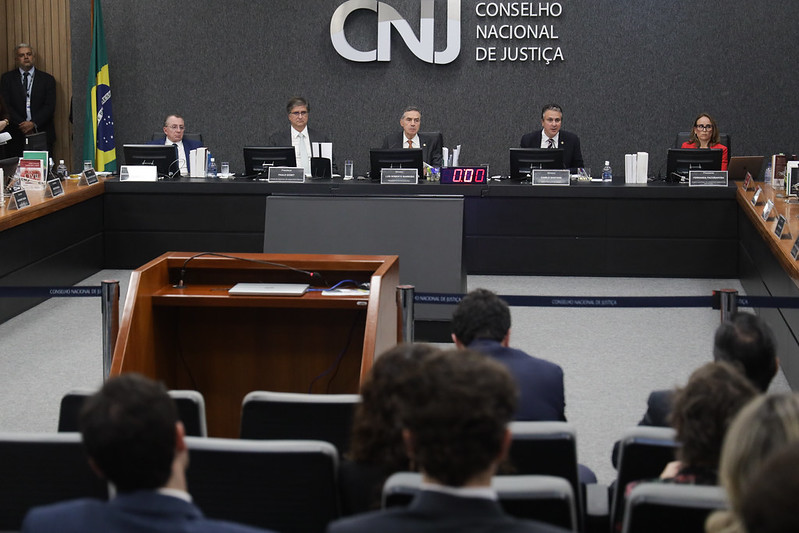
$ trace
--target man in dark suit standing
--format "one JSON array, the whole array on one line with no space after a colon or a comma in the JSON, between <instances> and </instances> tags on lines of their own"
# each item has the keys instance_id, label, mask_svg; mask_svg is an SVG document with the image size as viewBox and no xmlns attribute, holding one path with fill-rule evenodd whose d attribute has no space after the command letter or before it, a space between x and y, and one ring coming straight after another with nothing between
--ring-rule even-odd
<instances>
[{"instance_id":1,"label":"man in dark suit standing","mask_svg":"<svg viewBox=\"0 0 799 533\"><path fill-rule=\"evenodd\" d=\"M25 136L46 131L48 150L52 156L55 139L55 129L53 121L56 101L56 84L53 76L35 67L35 52L28 43L20 43L15 48L16 68L3 74L0 80L0 92L8 108L11 126L7 129L12 136L8 156L21 156L25 146Z\"/></svg>"},{"instance_id":2,"label":"man in dark suit standing","mask_svg":"<svg viewBox=\"0 0 799 533\"><path fill-rule=\"evenodd\" d=\"M307 176L311 176L311 157L322 157L313 151L313 143L331 143L329 136L308 126L310 107L307 98L296 96L289 99L286 107L290 128L283 128L272 133L269 138L269 146L280 146L284 147L293 146L295 150L297 165L303 167ZM337 172L335 159L331 162L333 174Z\"/></svg>"},{"instance_id":3,"label":"man in dark suit standing","mask_svg":"<svg viewBox=\"0 0 799 533\"><path fill-rule=\"evenodd\" d=\"M432 355L422 363L419 382L412 395L405 399L399 413L403 440L412 463L419 467L423 477L422 489L407 508L395 508L358 515L332 522L328 527L328 533L388 533L440 531L514 533L557 532L565 530L537 522L518 520L507 515L497 502L497 496L491 487L491 479L499 463L507 454L512 439L508 426L516 407L516 388L513 379L504 367L481 354L468 350L452 350Z\"/></svg>"},{"instance_id":4,"label":"man in dark suit standing","mask_svg":"<svg viewBox=\"0 0 799 533\"><path fill-rule=\"evenodd\" d=\"M192 502L187 490L185 472L189 462L184 429L178 418L176 407L163 386L138 374L128 373L108 380L98 392L86 401L80 419L82 438L92 468L116 487L116 496L108 502L92 499L80 499L34 508L26 515L21 531L28 533L59 531L64 533L96 531L120 533L167 532L179 531L201 533L256 533L263 530L205 518Z\"/></svg>"},{"instance_id":5,"label":"man in dark suit standing","mask_svg":"<svg viewBox=\"0 0 799 533\"><path fill-rule=\"evenodd\" d=\"M522 138L520 144L521 148L540 148L559 149L563 150L563 160L564 168L573 169L585 167L581 150L579 137L575 134L561 129L563 112L561 107L556 104L547 104L542 109L541 130L525 134Z\"/></svg>"},{"instance_id":6,"label":"man in dark suit standing","mask_svg":"<svg viewBox=\"0 0 799 533\"><path fill-rule=\"evenodd\" d=\"M423 161L429 165L439 167L443 164L442 147L443 143L441 134L420 133L421 117L421 112L418 107L409 106L403 112L400 118L400 125L403 129L403 133L390 134L385 137L382 147L384 149L419 148L423 149Z\"/></svg>"},{"instance_id":7,"label":"man in dark suit standing","mask_svg":"<svg viewBox=\"0 0 799 533\"><path fill-rule=\"evenodd\" d=\"M191 171L190 164L190 151L203 146L199 141L188 139L184 139L185 127L185 121L179 114L170 114L165 118L163 130L165 135L164 139L157 139L149 141L148 144L159 145L167 145L172 144L177 146L180 174L184 176L189 176Z\"/></svg>"}]
</instances>

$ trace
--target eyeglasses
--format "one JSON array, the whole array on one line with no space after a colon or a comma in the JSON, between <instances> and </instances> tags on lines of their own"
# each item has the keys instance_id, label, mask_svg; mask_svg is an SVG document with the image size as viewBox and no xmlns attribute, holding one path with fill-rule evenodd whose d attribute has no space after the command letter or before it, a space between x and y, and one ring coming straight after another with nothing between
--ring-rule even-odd
<instances>
[{"instance_id":1,"label":"eyeglasses","mask_svg":"<svg viewBox=\"0 0 799 533\"><path fill-rule=\"evenodd\" d=\"M168 128L172 130L183 130L185 129L185 125L169 125Z\"/></svg>"},{"instance_id":2,"label":"eyeglasses","mask_svg":"<svg viewBox=\"0 0 799 533\"><path fill-rule=\"evenodd\" d=\"M713 125L711 124L699 124L695 125L695 128L702 130L711 130L713 129Z\"/></svg>"},{"instance_id":3,"label":"eyeglasses","mask_svg":"<svg viewBox=\"0 0 799 533\"><path fill-rule=\"evenodd\" d=\"M293 111L295 112L291 112L290 115L297 117L307 116L308 115L308 111Z\"/></svg>"}]
</instances>

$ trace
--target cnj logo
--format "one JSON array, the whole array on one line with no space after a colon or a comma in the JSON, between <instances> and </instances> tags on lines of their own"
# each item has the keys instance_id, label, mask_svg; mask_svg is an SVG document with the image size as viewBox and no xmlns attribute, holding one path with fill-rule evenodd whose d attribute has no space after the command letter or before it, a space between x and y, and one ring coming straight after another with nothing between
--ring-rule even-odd
<instances>
[{"instance_id":1,"label":"cnj logo","mask_svg":"<svg viewBox=\"0 0 799 533\"><path fill-rule=\"evenodd\" d=\"M460 0L447 0L447 45L444 51L435 51L434 42L434 0L420 0L421 4L420 30L418 39L407 21L403 19L397 11L385 2L374 0L348 0L339 6L333 14L330 25L331 41L336 51L346 59L357 62L390 61L391 51L391 27L395 28L411 52L425 62L439 64L449 64L458 57L460 50L461 11ZM366 51L357 50L348 42L344 33L345 23L350 14L359 9L371 10L377 13L377 49Z\"/></svg>"}]
</instances>

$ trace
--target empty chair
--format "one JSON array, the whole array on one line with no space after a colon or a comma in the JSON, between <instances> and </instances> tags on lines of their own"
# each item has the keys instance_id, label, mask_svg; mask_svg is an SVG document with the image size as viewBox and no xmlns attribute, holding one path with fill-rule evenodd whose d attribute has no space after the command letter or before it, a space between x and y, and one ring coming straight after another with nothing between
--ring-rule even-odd
<instances>
[{"instance_id":1,"label":"empty chair","mask_svg":"<svg viewBox=\"0 0 799 533\"><path fill-rule=\"evenodd\" d=\"M204 399L199 391L187 390L170 390L169 393L176 405L180 419L183 423L186 431L186 435L191 436L206 437L207 433ZM58 426L58 432L79 432L79 414L85 400L96 391L84 389L75 389L65 394L62 398L60 406Z\"/></svg>"},{"instance_id":2,"label":"empty chair","mask_svg":"<svg viewBox=\"0 0 799 533\"><path fill-rule=\"evenodd\" d=\"M187 438L191 463L187 471L188 488L195 502L207 517L239 522L287 533L300 532L323 532L329 521L339 517L336 477L338 464L338 457L335 449L330 443L319 441L254 441L212 438Z\"/></svg>"},{"instance_id":3,"label":"empty chair","mask_svg":"<svg viewBox=\"0 0 799 533\"><path fill-rule=\"evenodd\" d=\"M341 456L348 450L354 410L361 397L356 394L310 394L255 391L246 395L243 401L240 436L244 439L310 439L327 441L333 444Z\"/></svg>"},{"instance_id":4,"label":"empty chair","mask_svg":"<svg viewBox=\"0 0 799 533\"><path fill-rule=\"evenodd\" d=\"M672 533L677 531L681 533L705 533L704 521L712 511L728 508L724 491L721 487L656 483L643 483L633 488L627 500L625 516L622 531L626 533Z\"/></svg>"},{"instance_id":5,"label":"empty chair","mask_svg":"<svg viewBox=\"0 0 799 533\"><path fill-rule=\"evenodd\" d=\"M620 441L618 471L612 506L612 523L621 523L623 517L625 501L625 489L630 482L658 478L667 464L675 459L675 452L678 445L675 440L675 431L671 428L638 426L627 430Z\"/></svg>"},{"instance_id":6,"label":"empty chair","mask_svg":"<svg viewBox=\"0 0 799 533\"><path fill-rule=\"evenodd\" d=\"M26 512L32 507L77 498L90 497L108 499L108 485L91 470L81 440L81 436L77 434L43 434L1 433L0 438L0 531L19 531Z\"/></svg>"},{"instance_id":7,"label":"empty chair","mask_svg":"<svg viewBox=\"0 0 799 533\"><path fill-rule=\"evenodd\" d=\"M507 513L517 518L537 520L559 526L577 532L577 510L573 491L569 482L559 477L518 475L519 476L493 476L492 487L497 493L500 504ZM389 477L384 486L382 504L383 508L408 505L420 488L422 477L420 473L400 472Z\"/></svg>"}]
</instances>

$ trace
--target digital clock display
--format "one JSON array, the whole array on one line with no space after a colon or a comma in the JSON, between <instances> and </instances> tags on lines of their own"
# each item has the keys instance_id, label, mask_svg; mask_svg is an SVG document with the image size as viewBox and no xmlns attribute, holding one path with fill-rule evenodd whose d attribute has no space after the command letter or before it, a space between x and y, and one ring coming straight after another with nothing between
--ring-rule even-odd
<instances>
[{"instance_id":1,"label":"digital clock display","mask_svg":"<svg viewBox=\"0 0 799 533\"><path fill-rule=\"evenodd\" d=\"M483 185L487 183L488 177L488 169L484 166L476 167L445 167L440 169L440 183L445 184L476 184Z\"/></svg>"}]
</instances>

